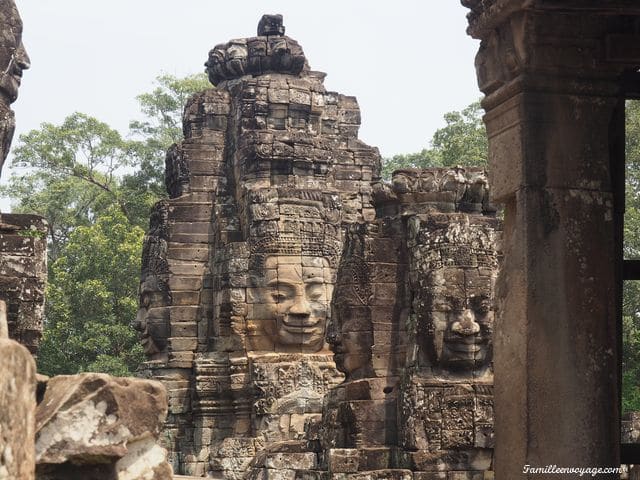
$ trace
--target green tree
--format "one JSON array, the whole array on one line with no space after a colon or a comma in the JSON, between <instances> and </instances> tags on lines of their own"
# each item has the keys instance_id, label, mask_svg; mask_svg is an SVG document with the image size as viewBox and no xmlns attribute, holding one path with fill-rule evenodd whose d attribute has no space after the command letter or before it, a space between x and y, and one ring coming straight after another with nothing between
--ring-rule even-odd
<instances>
[{"instance_id":1,"label":"green tree","mask_svg":"<svg viewBox=\"0 0 640 480\"><path fill-rule=\"evenodd\" d=\"M430 148L411 154L396 155L391 158L383 159L382 172L383 178L389 180L394 170L404 168L420 168L446 166L487 166L488 145L485 126L482 120L482 110L479 102L475 102L459 112L455 111L446 113L444 117L446 125L435 132L430 142Z\"/></svg>"},{"instance_id":2,"label":"green tree","mask_svg":"<svg viewBox=\"0 0 640 480\"><path fill-rule=\"evenodd\" d=\"M190 96L210 86L204 73L180 78L164 74L156 78L158 86L151 92L137 97L145 120L131 121L129 139L122 138L121 134L104 123L86 114L75 113L67 117L60 126L44 122L40 128L21 135L14 150L12 166L20 168L22 173L13 175L1 192L14 200L13 211L21 213L36 213L44 216L50 223L51 254L53 259L74 228L81 225L89 225L112 205L118 205L131 224L146 228L150 207L166 194L164 190L164 161L166 148L181 138L180 121L184 105Z\"/></svg>"},{"instance_id":3,"label":"green tree","mask_svg":"<svg viewBox=\"0 0 640 480\"><path fill-rule=\"evenodd\" d=\"M626 157L625 213L624 220L624 239L623 250L625 259L640 259L640 101L628 101L626 105L626 143L625 147ZM623 291L623 350L622 354L623 364L622 409L624 413L631 411L640 411L640 281L625 281Z\"/></svg>"},{"instance_id":4,"label":"green tree","mask_svg":"<svg viewBox=\"0 0 640 480\"><path fill-rule=\"evenodd\" d=\"M132 122L129 138L89 115L74 112L59 125L46 123L20 137L14 150L13 166L21 167L21 174L14 174L2 192L13 199L15 212L41 214L49 221L49 282L45 312L45 329L38 360L40 371L49 374L72 373L79 371L102 371L118 375L132 374L143 356L136 334L130 325L136 314L142 237L148 224L150 207L165 195L163 178L165 150L181 137L180 120L184 104L189 96L210 86L202 74L181 79L164 75L157 78L158 86L153 92L138 97L145 120Z\"/></svg>"},{"instance_id":5,"label":"green tree","mask_svg":"<svg viewBox=\"0 0 640 480\"><path fill-rule=\"evenodd\" d=\"M51 265L47 293L46 326L38 357L39 370L48 375L76 373L82 371L101 371L117 375L127 375L133 373L143 356L136 333L129 325L137 310L137 293L143 232L140 227L132 226L122 211L112 204L91 226L80 226L73 230L58 257Z\"/></svg>"},{"instance_id":6,"label":"green tree","mask_svg":"<svg viewBox=\"0 0 640 480\"><path fill-rule=\"evenodd\" d=\"M139 223L141 219L131 217L130 199L120 188L121 179L120 174L133 165L131 142L124 140L118 132L94 118L81 113L74 113L65 119L61 125L43 123L39 129L20 136L19 143L13 151L14 157L12 164L29 173L12 176L7 187L2 191L19 201L13 210L23 213L37 213L46 217L49 223L50 257L54 261L73 228L91 224L101 212L115 204L132 223Z\"/></svg>"},{"instance_id":7,"label":"green tree","mask_svg":"<svg viewBox=\"0 0 640 480\"><path fill-rule=\"evenodd\" d=\"M152 92L142 94L137 97L144 119L131 121L129 125L132 137L138 140L136 151L139 161L139 176L130 178L130 182L139 181L146 181L149 188L154 189L161 188L156 194L165 195L163 181L165 152L170 145L181 140L182 136L182 129L181 120L184 107L187 101L193 94L212 87L205 73L200 73L180 78L166 74L161 75L156 78L156 86Z\"/></svg>"}]
</instances>

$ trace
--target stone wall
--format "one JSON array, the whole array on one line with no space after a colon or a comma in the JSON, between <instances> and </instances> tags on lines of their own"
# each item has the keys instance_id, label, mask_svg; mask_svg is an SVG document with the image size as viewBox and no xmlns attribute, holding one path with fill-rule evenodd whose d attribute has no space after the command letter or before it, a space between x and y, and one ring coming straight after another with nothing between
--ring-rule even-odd
<instances>
[{"instance_id":1,"label":"stone wall","mask_svg":"<svg viewBox=\"0 0 640 480\"><path fill-rule=\"evenodd\" d=\"M0 222L0 299L6 302L9 336L28 348L32 354L36 354L43 328L44 310L44 297L47 273L46 239L48 232L46 221L41 217L35 215L1 214Z\"/></svg>"}]
</instances>

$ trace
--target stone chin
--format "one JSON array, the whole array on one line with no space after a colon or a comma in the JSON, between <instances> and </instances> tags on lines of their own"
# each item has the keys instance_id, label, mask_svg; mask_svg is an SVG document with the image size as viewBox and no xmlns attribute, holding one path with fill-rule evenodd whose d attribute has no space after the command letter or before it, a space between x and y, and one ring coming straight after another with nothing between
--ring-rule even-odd
<instances>
[{"instance_id":1,"label":"stone chin","mask_svg":"<svg viewBox=\"0 0 640 480\"><path fill-rule=\"evenodd\" d=\"M0 93L3 98L4 102L8 105L16 101L18 97L18 93L21 82L22 72L21 68L15 68L2 76L2 80L0 82Z\"/></svg>"},{"instance_id":2,"label":"stone chin","mask_svg":"<svg viewBox=\"0 0 640 480\"><path fill-rule=\"evenodd\" d=\"M337 370L345 375L345 380L348 381L371 377L372 375L368 367L369 363L369 356L362 354L334 353L334 360Z\"/></svg>"},{"instance_id":3,"label":"stone chin","mask_svg":"<svg viewBox=\"0 0 640 480\"><path fill-rule=\"evenodd\" d=\"M287 349L294 349L309 353L314 353L323 349L324 345L324 321L316 320L313 325L308 325L302 324L298 321L285 316L276 319L275 331L271 332L267 332L275 339L277 339L277 346Z\"/></svg>"},{"instance_id":4,"label":"stone chin","mask_svg":"<svg viewBox=\"0 0 640 480\"><path fill-rule=\"evenodd\" d=\"M15 120L13 111L8 106L0 102L0 149L1 147L0 156L0 173L7 155L8 155L15 129Z\"/></svg>"},{"instance_id":5,"label":"stone chin","mask_svg":"<svg viewBox=\"0 0 640 480\"><path fill-rule=\"evenodd\" d=\"M346 338L344 342L337 341L329 342L334 353L334 361L336 365L336 369L345 375L346 381L355 380L374 376L371 366L371 354L354 345L349 342L350 338Z\"/></svg>"},{"instance_id":6,"label":"stone chin","mask_svg":"<svg viewBox=\"0 0 640 480\"><path fill-rule=\"evenodd\" d=\"M490 356L489 347L486 343L447 341L443 341L443 349L440 356L435 363L439 364L442 369L458 373L472 372L482 370L488 365Z\"/></svg>"},{"instance_id":7,"label":"stone chin","mask_svg":"<svg viewBox=\"0 0 640 480\"><path fill-rule=\"evenodd\" d=\"M150 356L160 352L160 350L155 343L148 333L144 332L140 337L140 342L142 345L145 355Z\"/></svg>"}]
</instances>

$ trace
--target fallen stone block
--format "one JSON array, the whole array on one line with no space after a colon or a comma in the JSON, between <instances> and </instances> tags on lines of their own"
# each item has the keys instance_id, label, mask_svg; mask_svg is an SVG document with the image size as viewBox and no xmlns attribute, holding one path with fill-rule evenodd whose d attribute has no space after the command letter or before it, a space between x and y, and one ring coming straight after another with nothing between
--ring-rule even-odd
<instances>
[{"instance_id":1,"label":"fallen stone block","mask_svg":"<svg viewBox=\"0 0 640 480\"><path fill-rule=\"evenodd\" d=\"M167 402L165 388L158 382L132 378L117 378L104 374L86 373L72 376L57 376L48 380L44 396L36 411L36 458L38 479L50 480L79 478L101 480L163 480L172 478L172 469L166 461L166 451L156 443L167 413Z\"/></svg>"}]
</instances>

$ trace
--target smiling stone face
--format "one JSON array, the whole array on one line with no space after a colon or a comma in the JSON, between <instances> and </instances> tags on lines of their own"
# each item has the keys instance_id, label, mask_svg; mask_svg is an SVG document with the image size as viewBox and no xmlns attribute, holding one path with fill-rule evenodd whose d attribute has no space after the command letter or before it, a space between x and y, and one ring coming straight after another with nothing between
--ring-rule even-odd
<instances>
[{"instance_id":1,"label":"smiling stone face","mask_svg":"<svg viewBox=\"0 0 640 480\"><path fill-rule=\"evenodd\" d=\"M169 284L169 266L167 260L167 232L168 226L167 222L168 208L166 202L162 201L155 205L150 220L150 229L144 239L142 257L142 268L139 289L139 308L132 326L139 332L142 345L148 358L152 358L166 349L169 332L169 308L172 299Z\"/></svg>"},{"instance_id":2,"label":"smiling stone face","mask_svg":"<svg viewBox=\"0 0 640 480\"><path fill-rule=\"evenodd\" d=\"M139 309L133 325L140 335L140 339L145 353L150 358L154 355L161 352L165 349L169 332L169 312L167 308L171 301L171 297L166 283L157 276L152 274L142 280L139 289Z\"/></svg>"},{"instance_id":3,"label":"smiling stone face","mask_svg":"<svg viewBox=\"0 0 640 480\"><path fill-rule=\"evenodd\" d=\"M0 127L0 170L9 151L15 127L15 122L13 113L9 107L17 98L23 70L28 69L30 65L30 61L22 42L22 22L13 0L0 0Z\"/></svg>"},{"instance_id":4,"label":"smiling stone face","mask_svg":"<svg viewBox=\"0 0 640 480\"><path fill-rule=\"evenodd\" d=\"M29 69L30 61L26 51L22 42L22 22L14 3L12 0L3 0L0 4L0 19L2 26L0 33L0 93L7 104L14 102L17 97L23 70Z\"/></svg>"},{"instance_id":5,"label":"smiling stone face","mask_svg":"<svg viewBox=\"0 0 640 480\"><path fill-rule=\"evenodd\" d=\"M418 315L419 330L426 333L423 339L426 352L432 366L456 372L479 370L487 366L491 359L491 335L493 326L494 312L492 301L493 275L480 275L477 268L448 267L435 270L428 275L425 285L427 294L422 308Z\"/></svg>"},{"instance_id":6,"label":"smiling stone face","mask_svg":"<svg viewBox=\"0 0 640 480\"><path fill-rule=\"evenodd\" d=\"M256 350L273 350L283 352L293 352L312 353L323 349L326 324L330 314L330 301L333 290L332 271L327 260L321 257L307 257L304 262L300 256L274 255L266 258L263 277L255 280L256 286L251 288L250 296L258 302L253 304L249 319L254 334L251 338L252 348Z\"/></svg>"},{"instance_id":7,"label":"smiling stone face","mask_svg":"<svg viewBox=\"0 0 640 480\"><path fill-rule=\"evenodd\" d=\"M410 282L413 293L411 313L419 355L420 366L429 368L435 376L475 377L489 373L492 356L492 335L494 316L494 287L498 269L499 247L499 223L495 218L455 213L412 217L408 223L409 227L411 262Z\"/></svg>"}]
</instances>

